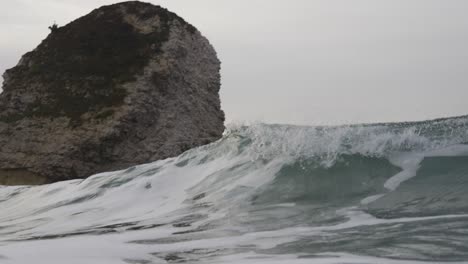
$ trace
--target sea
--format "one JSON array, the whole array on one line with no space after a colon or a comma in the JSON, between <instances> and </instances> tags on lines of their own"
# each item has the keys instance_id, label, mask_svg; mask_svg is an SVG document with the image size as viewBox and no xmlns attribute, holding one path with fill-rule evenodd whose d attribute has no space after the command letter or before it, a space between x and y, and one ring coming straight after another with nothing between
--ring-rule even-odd
<instances>
[{"instance_id":1,"label":"sea","mask_svg":"<svg viewBox=\"0 0 468 264\"><path fill-rule=\"evenodd\" d=\"M221 139L211 144L189 150L177 157L136 166L119 171L101 173L83 180L74 180L39 186L0 187L0 264L149 264L153 263L260 264L332 264L468 263L468 116L420 122L390 123L332 126L303 126L260 124L230 124Z\"/></svg>"}]
</instances>

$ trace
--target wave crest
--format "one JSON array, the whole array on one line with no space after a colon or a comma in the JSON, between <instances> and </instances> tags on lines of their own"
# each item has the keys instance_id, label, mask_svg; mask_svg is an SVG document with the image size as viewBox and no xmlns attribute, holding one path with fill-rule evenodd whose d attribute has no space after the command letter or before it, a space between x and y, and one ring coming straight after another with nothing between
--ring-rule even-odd
<instances>
[{"instance_id":1,"label":"wave crest","mask_svg":"<svg viewBox=\"0 0 468 264\"><path fill-rule=\"evenodd\" d=\"M272 160L279 157L293 161L306 159L315 160L317 165L328 167L332 167L340 156L357 154L369 157L387 157L396 152L414 152L428 151L468 142L468 118L454 118L413 123L398 123L367 125L351 125L331 127L308 127L298 126L257 124L246 126L233 124L227 128L223 141L229 141L234 138L238 140L238 144L254 159Z\"/></svg>"}]
</instances>

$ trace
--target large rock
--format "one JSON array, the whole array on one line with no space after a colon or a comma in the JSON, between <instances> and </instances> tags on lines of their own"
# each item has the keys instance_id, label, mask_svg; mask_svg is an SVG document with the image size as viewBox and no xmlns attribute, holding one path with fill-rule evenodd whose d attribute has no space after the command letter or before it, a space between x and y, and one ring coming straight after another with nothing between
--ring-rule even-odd
<instances>
[{"instance_id":1,"label":"large rock","mask_svg":"<svg viewBox=\"0 0 468 264\"><path fill-rule=\"evenodd\" d=\"M83 178L99 172L121 169L134 165L175 156L190 148L211 142L221 137L224 127L224 114L220 108L219 92L220 86L220 63L213 48L205 37L195 28L176 15L160 7L145 3L133 1L101 7L63 27L51 28L52 32L35 50L24 55L17 66L5 72L3 90L0 99L0 184L38 184L70 179Z\"/></svg>"}]
</instances>

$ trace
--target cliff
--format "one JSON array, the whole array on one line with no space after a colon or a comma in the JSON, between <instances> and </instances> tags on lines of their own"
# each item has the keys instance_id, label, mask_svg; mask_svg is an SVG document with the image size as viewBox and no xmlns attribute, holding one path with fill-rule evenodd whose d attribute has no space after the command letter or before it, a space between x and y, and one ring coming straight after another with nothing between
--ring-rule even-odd
<instances>
[{"instance_id":1,"label":"cliff","mask_svg":"<svg viewBox=\"0 0 468 264\"><path fill-rule=\"evenodd\" d=\"M96 173L126 168L130 166L175 156L190 148L209 143L220 138L224 129L224 114L220 107L219 91L220 87L220 64L215 51L206 38L195 28L176 15L163 8L146 3L132 1L102 7L62 27L52 28L51 33L37 48L23 56L17 66L4 72L3 92L0 97L0 184L39 184L71 179L84 178Z\"/></svg>"}]
</instances>

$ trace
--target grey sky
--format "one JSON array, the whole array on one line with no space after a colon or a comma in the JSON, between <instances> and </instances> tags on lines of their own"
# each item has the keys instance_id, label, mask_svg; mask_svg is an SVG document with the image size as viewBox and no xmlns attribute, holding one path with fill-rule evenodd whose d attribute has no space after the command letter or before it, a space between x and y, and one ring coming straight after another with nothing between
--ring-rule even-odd
<instances>
[{"instance_id":1,"label":"grey sky","mask_svg":"<svg viewBox=\"0 0 468 264\"><path fill-rule=\"evenodd\" d=\"M257 121L273 123L306 124L330 124L385 121L417 120L455 115L468 114L468 40L468 0L230 0L154 0L149 2L161 5L178 14L197 27L214 45L222 62L222 80L221 99L228 121ZM49 33L47 27L55 21L61 26L101 5L118 2L109 0L10 0L0 2L0 72L15 65L22 54L34 48Z\"/></svg>"}]
</instances>

